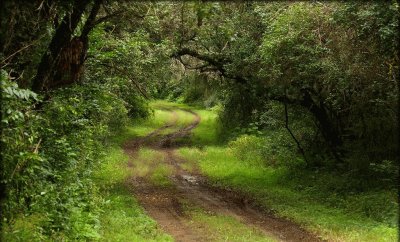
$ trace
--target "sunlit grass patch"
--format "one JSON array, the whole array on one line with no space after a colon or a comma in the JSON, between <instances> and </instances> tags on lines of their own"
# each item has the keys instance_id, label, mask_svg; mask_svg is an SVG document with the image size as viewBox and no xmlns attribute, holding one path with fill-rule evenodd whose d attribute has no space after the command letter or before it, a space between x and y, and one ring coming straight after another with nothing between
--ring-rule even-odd
<instances>
[{"instance_id":1,"label":"sunlit grass patch","mask_svg":"<svg viewBox=\"0 0 400 242\"><path fill-rule=\"evenodd\" d=\"M154 111L154 116L149 117L148 119L136 120L135 123L127 127L121 132L117 134L110 138L110 145L120 145L127 140L138 137L142 137L147 135L157 129L169 123L174 121L174 115L172 111L159 109Z\"/></svg>"},{"instance_id":2,"label":"sunlit grass patch","mask_svg":"<svg viewBox=\"0 0 400 242\"><path fill-rule=\"evenodd\" d=\"M159 115L160 115L157 111L164 110L170 110L171 114L173 114L176 121L173 126L170 127L162 131L161 134L166 134L177 131L182 128L186 127L195 121L195 115L190 112L189 112L185 110L190 110L189 106L182 104L172 103L160 100L158 100L151 103L152 108L156 109L155 117L154 115L155 119L160 119Z\"/></svg>"},{"instance_id":3,"label":"sunlit grass patch","mask_svg":"<svg viewBox=\"0 0 400 242\"><path fill-rule=\"evenodd\" d=\"M173 110L176 120L176 121L172 126L165 129L160 132L160 134L164 135L178 131L188 126L194 122L195 118L195 117L192 113L184 111L185 110L175 109Z\"/></svg>"},{"instance_id":4,"label":"sunlit grass patch","mask_svg":"<svg viewBox=\"0 0 400 242\"><path fill-rule=\"evenodd\" d=\"M250 242L257 241L277 241L262 233L261 230L253 226L249 226L244 224L240 222L236 219L232 217L223 215L212 214L201 209L200 208L188 207L186 212L190 217L191 219L189 223L190 227L199 233L208 235L208 241L235 241L239 242L246 241Z\"/></svg>"},{"instance_id":5,"label":"sunlit grass patch","mask_svg":"<svg viewBox=\"0 0 400 242\"><path fill-rule=\"evenodd\" d=\"M175 117L173 112L169 110L161 109L156 109L154 112L154 116L149 118L150 119L142 120L140 121L129 129L129 133L134 133L136 137L137 136L144 136L148 134L158 128L162 127L162 126L174 121Z\"/></svg>"},{"instance_id":6,"label":"sunlit grass patch","mask_svg":"<svg viewBox=\"0 0 400 242\"><path fill-rule=\"evenodd\" d=\"M195 118L195 117L192 113L179 109L177 110L176 110L178 117L177 124L175 125L179 128L182 128L187 126L194 122Z\"/></svg>"},{"instance_id":7,"label":"sunlit grass patch","mask_svg":"<svg viewBox=\"0 0 400 242\"><path fill-rule=\"evenodd\" d=\"M218 143L217 130L217 113L211 110L207 110L195 109L194 111L200 115L201 119L201 121L197 127L192 131L193 135L192 140L194 145L202 146L207 145L214 145Z\"/></svg>"}]
</instances>

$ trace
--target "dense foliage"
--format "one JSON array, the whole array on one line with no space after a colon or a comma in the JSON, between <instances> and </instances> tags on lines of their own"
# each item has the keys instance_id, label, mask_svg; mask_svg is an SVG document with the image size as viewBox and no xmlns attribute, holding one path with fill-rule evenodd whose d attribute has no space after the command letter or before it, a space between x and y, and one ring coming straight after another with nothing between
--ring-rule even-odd
<instances>
[{"instance_id":1,"label":"dense foliage","mask_svg":"<svg viewBox=\"0 0 400 242\"><path fill-rule=\"evenodd\" d=\"M278 108L282 114L278 118L285 128L284 105L289 111L289 122L287 126L294 125L293 132L305 150L305 155L311 163L321 163L321 154L327 155L324 159L335 159L338 165L350 165L350 169L367 170L370 163L397 159L398 137L398 129L397 125L398 67L397 40L398 36L398 4L394 2L376 3L372 2L367 4L350 3L346 4L332 3L322 4L316 3L274 4L207 4L213 9L203 21L200 29L193 24L187 28L197 32L185 34L188 39L177 52L178 56L194 58L202 65L182 62L202 73L216 72L227 82L221 85L223 110L221 118L227 128L244 127L254 123L260 130L272 128L270 123L271 116L266 112L275 112L270 108ZM322 153L320 147L325 147ZM197 17L193 12L192 18Z\"/></svg>"},{"instance_id":2,"label":"dense foliage","mask_svg":"<svg viewBox=\"0 0 400 242\"><path fill-rule=\"evenodd\" d=\"M285 166L295 170L321 170L341 173L359 180L374 178L377 182L369 185L381 189L394 187L399 163L399 126L399 60L398 51L399 5L397 1L355 2L202 2L144 2L88 0L54 1L6 1L1 2L0 17L1 120L1 209L3 230L21 236L36 236L39 241L46 238L99 239L97 218L104 201L98 196L91 174L102 159L102 151L109 137L121 131L128 123L152 115L146 100L153 98L163 98L217 108L219 112L221 140L230 142L239 157L244 156L251 150L259 156L267 166ZM34 235L24 234L24 223L35 224ZM355 190L365 189L365 184L354 183Z\"/></svg>"}]
</instances>

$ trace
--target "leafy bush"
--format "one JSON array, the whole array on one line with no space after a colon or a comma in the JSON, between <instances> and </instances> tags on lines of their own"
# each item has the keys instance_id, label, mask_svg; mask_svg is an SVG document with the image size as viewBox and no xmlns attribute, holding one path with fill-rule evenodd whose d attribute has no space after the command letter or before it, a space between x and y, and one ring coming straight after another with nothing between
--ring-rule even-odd
<instances>
[{"instance_id":1,"label":"leafy bush","mask_svg":"<svg viewBox=\"0 0 400 242\"><path fill-rule=\"evenodd\" d=\"M285 130L277 130L279 131L270 132L262 137L258 137L253 135L242 135L238 137L233 141L229 142L229 146L232 150L235 156L242 160L259 163L271 166L284 166L289 168L293 168L305 165L304 161L296 152L296 146L288 135Z\"/></svg>"},{"instance_id":2,"label":"leafy bush","mask_svg":"<svg viewBox=\"0 0 400 242\"><path fill-rule=\"evenodd\" d=\"M263 158L263 152L264 140L261 138L254 136L247 135L243 135L241 136L240 136L236 139L230 142L229 141L229 146L232 150L234 155L237 157L242 160L256 162L254 161L259 161Z\"/></svg>"},{"instance_id":3,"label":"leafy bush","mask_svg":"<svg viewBox=\"0 0 400 242\"><path fill-rule=\"evenodd\" d=\"M2 105L1 114L1 150L2 154L1 185L6 191L7 203L4 203L2 208L3 222L13 220L13 211L26 212L26 203L28 203L32 194L36 193L37 187L33 186L31 179L36 180L44 173L42 166L47 162L38 154L38 147L40 144L39 131L31 127L37 127L42 118L31 110L33 105L38 99L36 94L28 90L18 88L18 85L12 82L5 71L1 71L0 75L1 81L1 101Z\"/></svg>"},{"instance_id":4,"label":"leafy bush","mask_svg":"<svg viewBox=\"0 0 400 242\"><path fill-rule=\"evenodd\" d=\"M13 225L19 221L29 218L38 218L32 220L36 224L31 229L32 237L43 238L48 237L58 241L64 237L79 240L94 239L99 237L97 232L99 225L97 217L100 211L102 200L97 193L97 189L91 179L91 173L101 159L104 141L113 133L122 130L128 122L127 111L124 101L114 94L110 93L106 88L91 84L77 85L51 92L47 101L38 103L37 95L29 90L21 89L7 77L7 73L2 72L2 101L4 105L2 111L2 137L1 142L3 159L2 184L6 185L7 198L2 207L5 216L3 222L6 226L5 238L26 236Z\"/></svg>"}]
</instances>

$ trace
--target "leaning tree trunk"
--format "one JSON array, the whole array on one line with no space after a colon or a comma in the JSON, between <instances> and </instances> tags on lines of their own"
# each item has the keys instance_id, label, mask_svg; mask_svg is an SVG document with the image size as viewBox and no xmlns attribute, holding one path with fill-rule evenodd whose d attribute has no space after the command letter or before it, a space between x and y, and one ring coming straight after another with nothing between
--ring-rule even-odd
<instances>
[{"instance_id":1,"label":"leaning tree trunk","mask_svg":"<svg viewBox=\"0 0 400 242\"><path fill-rule=\"evenodd\" d=\"M88 17L84 25L80 36L73 37L71 41L62 49L55 67L54 72L54 77L52 81L48 83L48 89L53 89L69 85L70 84L78 82L81 78L83 71L84 63L86 59L87 53L89 46L89 42L88 35L95 25L96 16L100 9L100 6L103 0L95 0L94 4Z\"/></svg>"},{"instance_id":2,"label":"leaning tree trunk","mask_svg":"<svg viewBox=\"0 0 400 242\"><path fill-rule=\"evenodd\" d=\"M83 50L83 45L76 40L71 40L73 34L77 26L81 20L82 15L90 1L88 0L75 0L72 9L71 13L65 15L62 21L59 25L50 43L47 51L43 55L40 63L38 67L37 73L32 82L32 90L36 92L42 92L42 91L50 88L54 88L54 84L59 77L60 72L59 69L66 68L65 63L76 57L77 54ZM66 51L73 49L75 50L68 56L65 55ZM71 77L72 79L77 77Z\"/></svg>"}]
</instances>

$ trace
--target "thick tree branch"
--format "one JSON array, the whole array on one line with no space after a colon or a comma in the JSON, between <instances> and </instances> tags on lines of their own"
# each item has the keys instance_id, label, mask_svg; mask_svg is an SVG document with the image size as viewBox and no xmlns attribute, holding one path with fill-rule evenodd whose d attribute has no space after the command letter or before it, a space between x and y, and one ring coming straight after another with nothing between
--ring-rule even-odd
<instances>
[{"instance_id":1,"label":"thick tree branch","mask_svg":"<svg viewBox=\"0 0 400 242\"><path fill-rule=\"evenodd\" d=\"M249 81L245 78L241 76L236 75L232 75L226 71L224 65L230 62L228 59L219 57L213 57L208 55L202 54L188 48L181 48L181 49L174 53L171 57L178 58L185 55L189 55L190 56L206 62L215 67L218 72L224 77L235 80L239 83L244 84L249 83Z\"/></svg>"},{"instance_id":2,"label":"thick tree branch","mask_svg":"<svg viewBox=\"0 0 400 242\"><path fill-rule=\"evenodd\" d=\"M94 27L99 24L115 17L119 16L124 13L124 10L119 10L121 11L117 11L109 14L105 16L99 18L94 22L93 27Z\"/></svg>"},{"instance_id":3,"label":"thick tree branch","mask_svg":"<svg viewBox=\"0 0 400 242\"><path fill-rule=\"evenodd\" d=\"M96 17L100 9L101 5L101 3L104 1L102 0L95 0L94 4L90 13L86 21L81 33L81 38L87 38L88 35L90 31L94 28L96 22Z\"/></svg>"}]
</instances>

